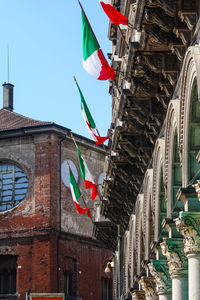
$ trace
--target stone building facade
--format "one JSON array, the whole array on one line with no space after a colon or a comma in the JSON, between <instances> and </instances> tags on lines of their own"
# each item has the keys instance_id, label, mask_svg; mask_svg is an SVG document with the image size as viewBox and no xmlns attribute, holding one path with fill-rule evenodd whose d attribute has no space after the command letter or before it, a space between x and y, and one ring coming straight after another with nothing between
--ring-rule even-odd
<instances>
[{"instance_id":1,"label":"stone building facade","mask_svg":"<svg viewBox=\"0 0 200 300\"><path fill-rule=\"evenodd\" d=\"M70 130L52 122L43 122L31 119L13 112L13 85L4 83L4 104L0 112L0 299L9 300L25 300L28 293L65 293L66 299L75 300L103 299L104 295L111 300L111 276L106 277L104 269L111 256L111 252L108 247L96 240L93 235L93 222L85 215L79 215L72 200L69 183L66 160L70 163L75 177L84 196L87 207L91 208L92 216L100 199L94 201L90 200L90 193L84 191L84 185L80 174L76 149L70 135ZM78 135L74 134L77 143L96 181L101 177L105 155L104 149L95 145L92 141ZM84 203L80 201L80 205L84 208Z\"/></svg>"},{"instance_id":2,"label":"stone building facade","mask_svg":"<svg viewBox=\"0 0 200 300\"><path fill-rule=\"evenodd\" d=\"M109 155L106 157L105 166L106 177L103 184L103 200L101 204L101 212L106 218L108 228L106 234L99 223L96 235L98 239L112 242L114 248L112 261L114 281L114 299L123 299L196 300L200 298L200 153L200 5L198 0L191 1L183 0L115 0L111 3L129 19L128 29L122 29L128 47L122 38L118 29L110 22L109 29L109 38L112 42L111 64L116 70L116 84L110 83L110 92L112 96L112 123L110 129Z\"/></svg>"}]
</instances>

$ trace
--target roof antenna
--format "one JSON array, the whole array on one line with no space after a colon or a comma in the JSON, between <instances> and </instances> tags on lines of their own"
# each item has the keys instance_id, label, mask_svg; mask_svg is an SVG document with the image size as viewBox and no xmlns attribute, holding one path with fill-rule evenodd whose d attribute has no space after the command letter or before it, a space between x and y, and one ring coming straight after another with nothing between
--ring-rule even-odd
<instances>
[{"instance_id":1,"label":"roof antenna","mask_svg":"<svg viewBox=\"0 0 200 300\"><path fill-rule=\"evenodd\" d=\"M7 65L8 79L8 84L9 82L9 43L7 46Z\"/></svg>"}]
</instances>

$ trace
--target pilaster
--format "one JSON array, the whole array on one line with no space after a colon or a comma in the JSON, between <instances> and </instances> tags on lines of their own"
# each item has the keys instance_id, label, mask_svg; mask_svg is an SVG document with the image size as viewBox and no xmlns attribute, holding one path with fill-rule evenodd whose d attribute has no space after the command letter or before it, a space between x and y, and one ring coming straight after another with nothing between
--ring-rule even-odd
<instances>
[{"instance_id":1,"label":"pilaster","mask_svg":"<svg viewBox=\"0 0 200 300\"><path fill-rule=\"evenodd\" d=\"M158 296L156 290L156 285L155 281L153 277L149 277L143 276L140 281L141 285L142 288L145 293L145 299L148 300L157 300L158 298Z\"/></svg>"}]
</instances>

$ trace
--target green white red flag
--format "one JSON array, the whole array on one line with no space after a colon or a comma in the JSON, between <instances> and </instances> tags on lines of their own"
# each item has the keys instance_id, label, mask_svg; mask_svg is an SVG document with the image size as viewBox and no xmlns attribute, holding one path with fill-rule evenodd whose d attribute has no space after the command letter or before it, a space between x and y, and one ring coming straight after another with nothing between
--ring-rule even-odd
<instances>
[{"instance_id":1,"label":"green white red flag","mask_svg":"<svg viewBox=\"0 0 200 300\"><path fill-rule=\"evenodd\" d=\"M123 15L111 5L111 0L99 0L102 7L104 11L111 21L112 22L117 26L122 25L128 25L128 18Z\"/></svg>"},{"instance_id":2,"label":"green white red flag","mask_svg":"<svg viewBox=\"0 0 200 300\"><path fill-rule=\"evenodd\" d=\"M83 117L89 132L97 145L99 145L103 143L109 138L108 136L104 137L99 136L97 130L96 125L94 121L87 105L83 95L79 86L75 78L74 78L78 88L80 94L81 102L81 109Z\"/></svg>"},{"instance_id":3,"label":"green white red flag","mask_svg":"<svg viewBox=\"0 0 200 300\"><path fill-rule=\"evenodd\" d=\"M79 214L83 214L83 213L87 212L87 216L90 217L91 217L90 209L88 208L81 208L80 204L78 200L80 198L81 194L74 177L70 168L70 165L69 167L69 173L70 185L72 197L77 210Z\"/></svg>"},{"instance_id":4,"label":"green white red flag","mask_svg":"<svg viewBox=\"0 0 200 300\"><path fill-rule=\"evenodd\" d=\"M81 2L79 2L82 12L82 22L83 54L83 66L88 73L95 78L99 80L105 80L109 79L113 80L116 76L114 69L110 66L105 58L97 40L90 25L83 9L80 3Z\"/></svg>"},{"instance_id":5,"label":"green white red flag","mask_svg":"<svg viewBox=\"0 0 200 300\"><path fill-rule=\"evenodd\" d=\"M86 162L82 156L82 155L78 147L74 138L73 139L73 140L75 144L77 150L79 162L80 171L85 185L85 189L92 189L91 198L93 201L96 198L97 194L97 188L98 188L94 181L93 177L90 172L87 166Z\"/></svg>"}]
</instances>

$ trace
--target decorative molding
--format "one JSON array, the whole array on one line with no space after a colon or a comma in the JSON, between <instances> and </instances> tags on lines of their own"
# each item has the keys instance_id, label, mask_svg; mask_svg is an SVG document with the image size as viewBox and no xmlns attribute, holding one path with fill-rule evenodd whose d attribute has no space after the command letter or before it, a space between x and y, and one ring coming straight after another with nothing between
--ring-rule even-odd
<instances>
[{"instance_id":1,"label":"decorative molding","mask_svg":"<svg viewBox=\"0 0 200 300\"><path fill-rule=\"evenodd\" d=\"M142 225L142 229L144 237L145 257L146 260L149 255L149 249L148 245L150 242L150 233L151 229L149 225L149 221L152 217L153 220L153 215L150 216L150 213L152 213L152 189L153 173L153 169L147 169L144 180L143 187L144 198L143 203Z\"/></svg>"},{"instance_id":2,"label":"decorative molding","mask_svg":"<svg viewBox=\"0 0 200 300\"><path fill-rule=\"evenodd\" d=\"M200 180L197 180L197 183L192 185L192 187L194 187L198 197L198 198L200 202Z\"/></svg>"},{"instance_id":3,"label":"decorative molding","mask_svg":"<svg viewBox=\"0 0 200 300\"><path fill-rule=\"evenodd\" d=\"M188 133L189 117L191 97L191 92L194 79L197 78L197 83L198 95L200 95L200 63L199 59L200 53L200 45L194 45L196 46L189 47L185 55L182 70L181 80L180 99L180 112L179 141L179 147L181 156L183 180L182 183L183 187L188 185L188 146Z\"/></svg>"},{"instance_id":4,"label":"decorative molding","mask_svg":"<svg viewBox=\"0 0 200 300\"><path fill-rule=\"evenodd\" d=\"M132 299L135 300L145 300L146 299L145 296L145 292L143 291L138 291L134 290Z\"/></svg>"},{"instance_id":5,"label":"decorative molding","mask_svg":"<svg viewBox=\"0 0 200 300\"><path fill-rule=\"evenodd\" d=\"M164 179L166 190L167 205L168 215L171 215L171 189L172 179L171 180L172 173L172 169L171 171L172 165L173 155L174 139L176 131L178 135L179 121L179 115L180 103L179 99L174 99L176 100L171 100L168 109L166 119L165 140L165 157L164 161L165 163L164 174ZM177 137L179 141L179 136L177 136Z\"/></svg>"},{"instance_id":6,"label":"decorative molding","mask_svg":"<svg viewBox=\"0 0 200 300\"><path fill-rule=\"evenodd\" d=\"M158 298L158 296L156 292L156 286L155 281L153 277L147 277L143 276L140 281L143 291L144 290L146 298L144 299L149 300L157 300Z\"/></svg>"},{"instance_id":7,"label":"decorative molding","mask_svg":"<svg viewBox=\"0 0 200 300\"><path fill-rule=\"evenodd\" d=\"M187 255L190 254L200 254L200 212L181 212L179 218L176 219L176 225L177 229L184 237L184 250Z\"/></svg>"},{"instance_id":8,"label":"decorative molding","mask_svg":"<svg viewBox=\"0 0 200 300\"><path fill-rule=\"evenodd\" d=\"M155 279L157 292L158 294L162 293L171 293L172 284L169 272L169 267L166 260L153 260L152 262L148 264L151 274Z\"/></svg>"},{"instance_id":9,"label":"decorative molding","mask_svg":"<svg viewBox=\"0 0 200 300\"><path fill-rule=\"evenodd\" d=\"M9 246L1 246L0 251L0 255L17 255L13 248Z\"/></svg>"},{"instance_id":10,"label":"decorative molding","mask_svg":"<svg viewBox=\"0 0 200 300\"><path fill-rule=\"evenodd\" d=\"M169 272L171 276L178 275L186 275L188 271L187 272L188 266L187 259L184 252L184 246L183 241L182 239L174 238L168 238L163 240L163 241L160 245L162 249L162 253L167 257L167 259L169 267Z\"/></svg>"}]
</instances>

